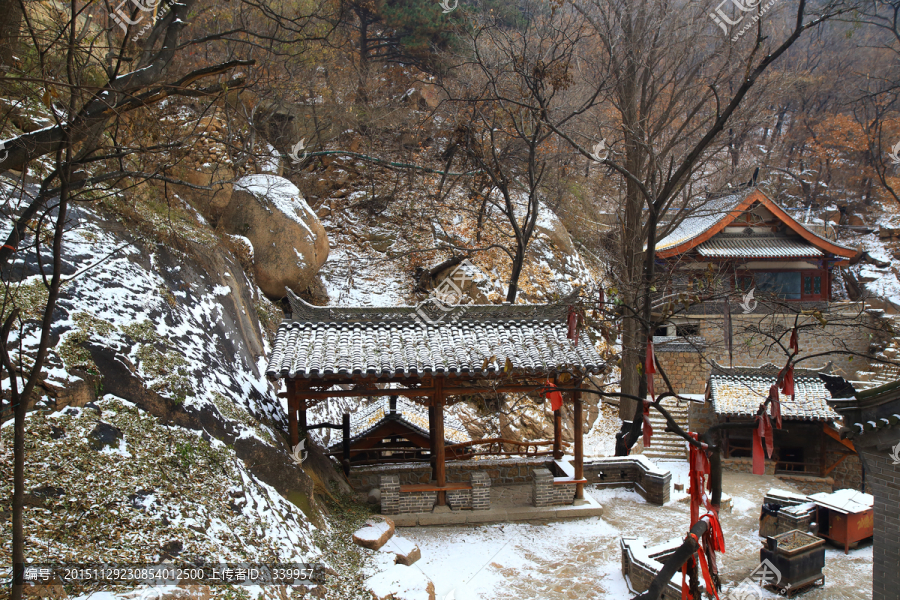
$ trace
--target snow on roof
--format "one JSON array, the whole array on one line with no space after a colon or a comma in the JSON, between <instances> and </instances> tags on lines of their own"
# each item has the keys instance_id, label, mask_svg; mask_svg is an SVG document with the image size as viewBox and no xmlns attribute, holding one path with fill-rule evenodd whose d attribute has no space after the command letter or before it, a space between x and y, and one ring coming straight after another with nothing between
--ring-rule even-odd
<instances>
[{"instance_id":1,"label":"snow on roof","mask_svg":"<svg viewBox=\"0 0 900 600\"><path fill-rule=\"evenodd\" d=\"M502 372L508 359L516 374L542 377L562 372L583 374L598 373L605 363L583 330L577 344L567 338L567 305L468 305L455 307L442 315L432 315L428 324L422 320L426 309L409 306L388 308L338 307L317 307L308 304L288 291L293 317L284 320L278 329L266 373L270 377L332 377L350 379L357 375L410 376L456 373L489 376Z\"/></svg>"},{"instance_id":2,"label":"snow on roof","mask_svg":"<svg viewBox=\"0 0 900 600\"><path fill-rule=\"evenodd\" d=\"M660 251L680 245L702 235L725 217L753 191L751 187L739 192L711 200L699 207L692 209L688 216L662 239L657 242L655 250Z\"/></svg>"},{"instance_id":3,"label":"snow on roof","mask_svg":"<svg viewBox=\"0 0 900 600\"><path fill-rule=\"evenodd\" d=\"M758 368L740 367L729 369L716 365L709 379L710 397L714 411L723 416L754 417L757 412L759 405L767 399L770 387L776 383L778 368L770 364ZM794 400L784 395L780 396L783 418L793 420L828 421L840 417L827 403L831 396L816 371L796 369L794 373L795 391Z\"/></svg>"},{"instance_id":4,"label":"snow on roof","mask_svg":"<svg viewBox=\"0 0 900 600\"><path fill-rule=\"evenodd\" d=\"M805 240L800 238L777 235L749 235L719 234L697 246L697 251L701 256L711 258L740 258L744 257L765 258L812 258L825 256L823 252Z\"/></svg>"},{"instance_id":5,"label":"snow on roof","mask_svg":"<svg viewBox=\"0 0 900 600\"><path fill-rule=\"evenodd\" d=\"M873 508L874 504L874 496L851 489L841 489L831 493L819 493L809 496L810 500L821 506L846 514L853 514L863 512Z\"/></svg>"}]
</instances>

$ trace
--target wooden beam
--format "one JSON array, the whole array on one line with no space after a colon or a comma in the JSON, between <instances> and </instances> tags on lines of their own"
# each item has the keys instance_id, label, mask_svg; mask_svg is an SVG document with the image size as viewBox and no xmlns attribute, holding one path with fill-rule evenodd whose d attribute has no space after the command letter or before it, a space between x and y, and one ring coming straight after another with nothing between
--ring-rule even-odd
<instances>
[{"instance_id":1,"label":"wooden beam","mask_svg":"<svg viewBox=\"0 0 900 600\"><path fill-rule=\"evenodd\" d=\"M445 458L444 435L444 403L443 378L435 378L435 392L433 397L434 415L434 425L432 437L434 439L435 451L435 479L437 487L444 487L446 483ZM437 495L437 506L446 506L446 493L440 490Z\"/></svg>"},{"instance_id":2,"label":"wooden beam","mask_svg":"<svg viewBox=\"0 0 900 600\"><path fill-rule=\"evenodd\" d=\"M352 390L327 390L303 389L298 385L304 397L311 400L346 397L364 397L369 396L400 395L411 398L420 397L430 397L434 395L435 387L427 387L396 389L387 390L375 388L371 388ZM469 395L479 393L528 393L537 391L546 388L544 384L509 384L493 386L492 385L443 387L444 397L458 395ZM435 378L436 382L441 378Z\"/></svg>"},{"instance_id":3,"label":"wooden beam","mask_svg":"<svg viewBox=\"0 0 900 600\"><path fill-rule=\"evenodd\" d=\"M832 429L827 423L823 423L823 430L827 435L851 450L851 451L856 452L855 447L852 441L844 439L841 439L840 434Z\"/></svg>"},{"instance_id":4,"label":"wooden beam","mask_svg":"<svg viewBox=\"0 0 900 600\"><path fill-rule=\"evenodd\" d=\"M583 406L580 390L577 389L572 392L574 408L574 478L577 480L583 480ZM584 500L584 483L577 483L576 488L575 500ZM580 389L580 381L575 387Z\"/></svg>"}]
</instances>

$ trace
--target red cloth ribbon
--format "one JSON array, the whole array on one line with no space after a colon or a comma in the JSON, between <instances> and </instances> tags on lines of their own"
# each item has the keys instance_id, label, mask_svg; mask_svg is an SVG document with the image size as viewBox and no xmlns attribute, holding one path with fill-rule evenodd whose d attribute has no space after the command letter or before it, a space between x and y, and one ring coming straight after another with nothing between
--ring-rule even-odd
<instances>
[{"instance_id":1,"label":"red cloth ribbon","mask_svg":"<svg viewBox=\"0 0 900 600\"><path fill-rule=\"evenodd\" d=\"M643 422L642 426L643 442L644 447L647 448L651 446L651 439L653 432L650 421L650 401L643 401L643 411L642 416Z\"/></svg>"},{"instance_id":2,"label":"red cloth ribbon","mask_svg":"<svg viewBox=\"0 0 900 600\"><path fill-rule=\"evenodd\" d=\"M799 351L798 332L796 327L794 327L791 334L789 342L789 349L793 351L795 354L800 352Z\"/></svg>"},{"instance_id":3,"label":"red cloth ribbon","mask_svg":"<svg viewBox=\"0 0 900 600\"><path fill-rule=\"evenodd\" d=\"M784 375L782 380L781 391L784 395L789 396L794 400L795 389L793 373L794 369L792 364L786 367L783 371Z\"/></svg>"},{"instance_id":4,"label":"red cloth ribbon","mask_svg":"<svg viewBox=\"0 0 900 600\"><path fill-rule=\"evenodd\" d=\"M645 356L645 372L647 379L647 390L651 398L655 399L655 395L653 379L653 375L657 372L656 367L656 363L653 349L652 338L648 336L646 353Z\"/></svg>"},{"instance_id":5,"label":"red cloth ribbon","mask_svg":"<svg viewBox=\"0 0 900 600\"><path fill-rule=\"evenodd\" d=\"M778 388L775 384L770 387L770 405L771 415L775 423L776 428L781 429L782 427L782 418L780 401L778 392Z\"/></svg>"},{"instance_id":6,"label":"red cloth ribbon","mask_svg":"<svg viewBox=\"0 0 900 600\"><path fill-rule=\"evenodd\" d=\"M771 459L774 450L773 431L768 415L763 413L757 417L759 422L759 431L761 436L765 439L766 443L765 447L767 456Z\"/></svg>"},{"instance_id":7,"label":"red cloth ribbon","mask_svg":"<svg viewBox=\"0 0 900 600\"><path fill-rule=\"evenodd\" d=\"M709 522L709 527L703 538L703 544L698 543L699 548L698 553L700 564L705 580L707 591L711 591L718 600L717 591L713 583L710 573L717 572L715 561L715 552L725 552L724 536L715 511L706 492L711 484L707 478L711 471L706 444L697 445L689 444L689 464L691 527L701 518L706 518ZM682 567L682 597L687 598L687 588L685 582L689 560ZM695 433L689 433L693 439L699 441L699 435ZM701 505L706 509L706 513L700 517L700 509ZM709 562L707 563L706 551L709 551Z\"/></svg>"},{"instance_id":8,"label":"red cloth ribbon","mask_svg":"<svg viewBox=\"0 0 900 600\"><path fill-rule=\"evenodd\" d=\"M765 464L762 445L760 437L760 427L753 428L752 441L752 473L756 475L765 475Z\"/></svg>"},{"instance_id":9,"label":"red cloth ribbon","mask_svg":"<svg viewBox=\"0 0 900 600\"><path fill-rule=\"evenodd\" d=\"M539 393L543 396L550 399L551 403L551 407L553 411L559 410L563 403L563 397L557 386L548 379L546 382L547 387Z\"/></svg>"}]
</instances>

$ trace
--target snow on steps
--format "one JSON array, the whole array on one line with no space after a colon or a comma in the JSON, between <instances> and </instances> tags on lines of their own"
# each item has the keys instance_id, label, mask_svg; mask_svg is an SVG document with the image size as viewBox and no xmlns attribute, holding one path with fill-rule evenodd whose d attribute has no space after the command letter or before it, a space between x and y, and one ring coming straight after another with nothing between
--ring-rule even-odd
<instances>
[{"instance_id":1,"label":"snow on steps","mask_svg":"<svg viewBox=\"0 0 900 600\"><path fill-rule=\"evenodd\" d=\"M681 437L673 433L665 431L666 421L659 412L651 407L650 420L653 431L650 447L643 450L643 456L654 459L669 459L682 460L686 459L685 452L685 442ZM686 431L688 430L688 406L686 402L678 403L671 399L667 399L662 402L662 406L666 409L680 426Z\"/></svg>"}]
</instances>

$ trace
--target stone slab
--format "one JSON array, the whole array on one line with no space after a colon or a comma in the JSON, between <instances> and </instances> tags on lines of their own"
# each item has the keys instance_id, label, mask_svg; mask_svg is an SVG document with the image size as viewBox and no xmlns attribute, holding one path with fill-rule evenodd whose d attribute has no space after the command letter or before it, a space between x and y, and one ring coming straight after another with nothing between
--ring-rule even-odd
<instances>
[{"instance_id":1,"label":"stone slab","mask_svg":"<svg viewBox=\"0 0 900 600\"><path fill-rule=\"evenodd\" d=\"M405 527L432 525L450 525L466 523L470 524L500 522L539 521L597 517L602 516L604 507L586 493L585 498L585 504L577 506L570 505L565 506L536 507L527 505L517 506L506 506L499 508L494 507L485 511L477 511L465 510L456 512L434 513L433 512L398 515L393 518L396 526Z\"/></svg>"}]
</instances>

